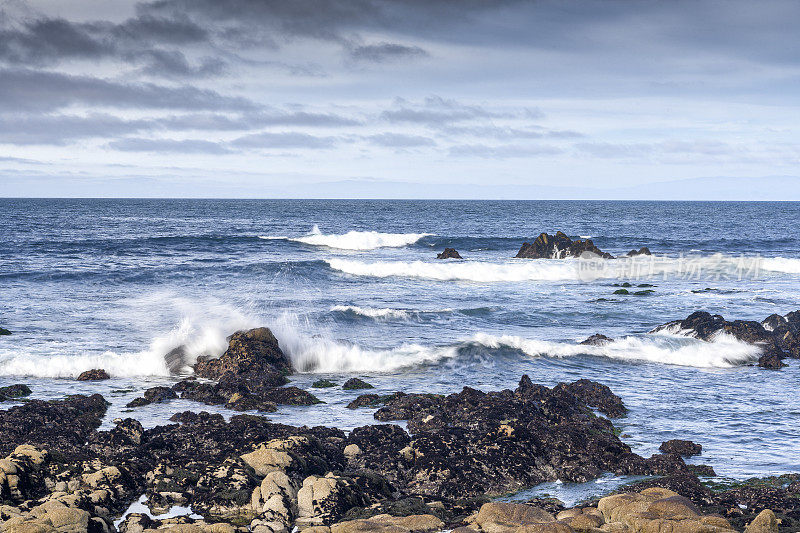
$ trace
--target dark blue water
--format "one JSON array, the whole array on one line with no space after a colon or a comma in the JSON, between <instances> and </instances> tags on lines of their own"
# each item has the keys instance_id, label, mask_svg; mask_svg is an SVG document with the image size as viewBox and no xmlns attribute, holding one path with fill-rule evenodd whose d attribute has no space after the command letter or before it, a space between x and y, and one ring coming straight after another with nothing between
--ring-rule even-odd
<instances>
[{"instance_id":1,"label":"dark blue water","mask_svg":"<svg viewBox=\"0 0 800 533\"><path fill-rule=\"evenodd\" d=\"M181 344L194 356L221 353L232 330L270 325L302 373L293 379L304 388L321 375L340 381L352 375L363 376L383 391L453 391L468 385L488 390L513 386L524 372L545 385L585 377L609 384L632 410L628 418L618 422L634 450L647 455L667 438L689 438L705 445L700 461L712 464L721 475L742 477L800 470L800 400L794 392L800 373L796 360L779 372L751 367L757 351L727 338L708 343L685 337L646 334L655 326L702 308L732 318L756 319L800 309L800 240L795 229L800 203L348 201L130 200L0 200L0 325L15 333L0 339L0 384L28 381L39 397L59 397L70 392L100 391L113 402L108 419L121 415L124 404L151 384L172 381L162 355ZM592 239L602 249L616 255L647 245L655 257L597 263L580 260L513 260L522 242L555 230ZM309 408L285 407L271 418L292 423L321 423L350 427L371 422L371 412L344 409L353 394L333 389L315 391L328 404ZM133 415L150 425L163 422L175 411L198 405L184 402L138 409ZM86 384L67 379L93 367L105 367L115 378L108 383ZM597 331L619 339L603 348L577 346L576 342ZM652 285L646 295L614 295L615 285L624 282ZM445 247L457 247L465 261L437 261L434 256Z\"/></svg>"}]
</instances>

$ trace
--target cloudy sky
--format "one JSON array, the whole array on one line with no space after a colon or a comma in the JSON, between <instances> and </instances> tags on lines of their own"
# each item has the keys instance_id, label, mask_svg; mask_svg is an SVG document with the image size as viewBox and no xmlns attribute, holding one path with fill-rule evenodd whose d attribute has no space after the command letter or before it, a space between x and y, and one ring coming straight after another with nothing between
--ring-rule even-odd
<instances>
[{"instance_id":1,"label":"cloudy sky","mask_svg":"<svg viewBox=\"0 0 800 533\"><path fill-rule=\"evenodd\" d=\"M683 1L288 0L0 0L0 183L2 196L358 197L663 197L676 188L699 198L758 197L760 193L799 200L800 124L800 2L743 0Z\"/></svg>"}]
</instances>

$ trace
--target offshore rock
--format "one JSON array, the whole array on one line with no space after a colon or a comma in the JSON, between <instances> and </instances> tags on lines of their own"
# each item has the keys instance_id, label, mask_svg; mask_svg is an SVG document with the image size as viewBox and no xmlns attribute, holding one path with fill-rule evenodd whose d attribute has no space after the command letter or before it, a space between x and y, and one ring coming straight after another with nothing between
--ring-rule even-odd
<instances>
[{"instance_id":1,"label":"offshore rock","mask_svg":"<svg viewBox=\"0 0 800 533\"><path fill-rule=\"evenodd\" d=\"M648 256L652 255L650 249L644 246L637 250L634 249L627 252L626 256L631 257L635 256L644 255Z\"/></svg>"},{"instance_id":2,"label":"offshore rock","mask_svg":"<svg viewBox=\"0 0 800 533\"><path fill-rule=\"evenodd\" d=\"M437 254L437 259L462 259L459 253L453 248L445 248L443 252Z\"/></svg>"},{"instance_id":3,"label":"offshore rock","mask_svg":"<svg viewBox=\"0 0 800 533\"><path fill-rule=\"evenodd\" d=\"M602 334L596 333L579 343L583 345L601 346L607 344L613 341L613 339Z\"/></svg>"},{"instance_id":4,"label":"offshore rock","mask_svg":"<svg viewBox=\"0 0 800 533\"><path fill-rule=\"evenodd\" d=\"M524 242L517 254L515 258L544 259L560 259L570 257L578 257L587 252L591 253L606 259L613 259L612 255L602 251L595 246L591 239L583 240L572 240L567 235L560 231L553 235L542 233L532 243Z\"/></svg>"}]
</instances>

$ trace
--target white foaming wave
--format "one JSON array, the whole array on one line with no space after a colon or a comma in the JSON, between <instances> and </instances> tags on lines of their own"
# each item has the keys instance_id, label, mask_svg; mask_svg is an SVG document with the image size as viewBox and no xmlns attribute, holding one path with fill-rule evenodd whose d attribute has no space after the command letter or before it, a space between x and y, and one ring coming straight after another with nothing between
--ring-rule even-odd
<instances>
[{"instance_id":1,"label":"white foaming wave","mask_svg":"<svg viewBox=\"0 0 800 533\"><path fill-rule=\"evenodd\" d=\"M403 309L385 308L364 308L357 306L345 305L336 305L331 308L331 312L350 313L370 318L381 319L387 319L391 318L400 319L407 319L411 317L411 312Z\"/></svg>"},{"instance_id":2,"label":"white foaming wave","mask_svg":"<svg viewBox=\"0 0 800 533\"><path fill-rule=\"evenodd\" d=\"M619 360L652 362L673 365L704 368L728 368L755 361L761 353L761 348L740 341L729 335L719 335L710 343L686 337L626 337L598 346L563 343L529 339L508 335L498 336L478 333L471 341L493 349L504 347L518 350L530 356L568 357L585 354Z\"/></svg>"},{"instance_id":3,"label":"white foaming wave","mask_svg":"<svg viewBox=\"0 0 800 533\"><path fill-rule=\"evenodd\" d=\"M350 305L336 305L331 308L332 312L349 313L369 318L378 319L396 319L407 320L413 317L428 313L451 313L455 310L451 308L446 308L430 310L418 310L390 308L382 308L362 307Z\"/></svg>"},{"instance_id":4,"label":"white foaming wave","mask_svg":"<svg viewBox=\"0 0 800 533\"><path fill-rule=\"evenodd\" d=\"M113 377L156 376L169 376L173 372L188 373L199 355L219 356L227 346L227 336L237 330L255 327L259 321L242 310L213 298L195 300L176 296L170 293L155 293L127 301L121 313L127 321L136 322L145 330L157 330L157 321L163 318L155 310L166 310L177 318L177 325L170 330L153 338L146 349L128 352L107 351L91 353L72 348L73 353L65 353L71 349L63 343L41 346L35 353L17 349L7 349L0 353L0 375L28 376L58 378L74 378L87 369L103 368ZM177 364L179 368L170 368L165 358L166 353L183 346L183 355Z\"/></svg>"},{"instance_id":5,"label":"white foaming wave","mask_svg":"<svg viewBox=\"0 0 800 533\"><path fill-rule=\"evenodd\" d=\"M776 257L772 258L762 258L761 267L765 270L775 272L792 274L796 274L800 273L800 259L796 258L791 258Z\"/></svg>"},{"instance_id":6,"label":"white foaming wave","mask_svg":"<svg viewBox=\"0 0 800 533\"><path fill-rule=\"evenodd\" d=\"M420 261L407 262L401 261L387 261L367 262L339 258L327 260L328 265L335 270L354 275L377 277L408 277L446 281L501 282L544 280L566 280L577 279L578 273L575 261L556 262L545 260L525 260L503 263L495 263L472 261L465 261L456 263L444 262L433 263Z\"/></svg>"},{"instance_id":7,"label":"white foaming wave","mask_svg":"<svg viewBox=\"0 0 800 533\"><path fill-rule=\"evenodd\" d=\"M315 225L310 234L300 237L268 236L259 236L259 238L269 240L287 240L317 246L347 250L369 250L386 247L404 247L415 243L421 239L432 234L428 233L385 233L374 231L350 231L344 234L324 234L320 232L319 228Z\"/></svg>"},{"instance_id":8,"label":"white foaming wave","mask_svg":"<svg viewBox=\"0 0 800 533\"><path fill-rule=\"evenodd\" d=\"M285 316L272 327L282 350L288 355L298 372L319 373L352 372L388 372L403 368L433 363L446 359L455 358L458 354L458 348L454 346L425 346L417 344L406 344L390 349L368 349L352 344L334 340L321 335L308 336L300 333L297 316Z\"/></svg>"},{"instance_id":9,"label":"white foaming wave","mask_svg":"<svg viewBox=\"0 0 800 533\"><path fill-rule=\"evenodd\" d=\"M800 259L782 258L744 258L718 254L708 256L689 256L685 257L647 256L623 257L611 260L592 258L544 259L517 259L501 262L469 261L452 262L402 261L375 261L371 262L340 258L333 258L326 261L331 268L352 275L378 277L406 277L448 281L495 282L591 280L602 279L628 279L632 280L660 278L697 279L726 277L735 278L757 277L764 272L793 274L800 273Z\"/></svg>"}]
</instances>

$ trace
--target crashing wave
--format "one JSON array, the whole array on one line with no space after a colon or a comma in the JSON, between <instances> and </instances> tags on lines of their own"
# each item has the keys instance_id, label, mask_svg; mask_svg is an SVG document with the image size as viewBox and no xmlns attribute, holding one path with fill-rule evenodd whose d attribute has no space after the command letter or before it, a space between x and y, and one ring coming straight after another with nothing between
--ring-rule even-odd
<instances>
[{"instance_id":1,"label":"crashing wave","mask_svg":"<svg viewBox=\"0 0 800 533\"><path fill-rule=\"evenodd\" d=\"M433 235L428 233L385 233L374 231L352 231L342 234L323 234L315 224L310 234L300 237L264 236L258 238L269 240L285 240L317 246L346 250L369 250L387 247L404 247L415 243L425 237Z\"/></svg>"}]
</instances>

